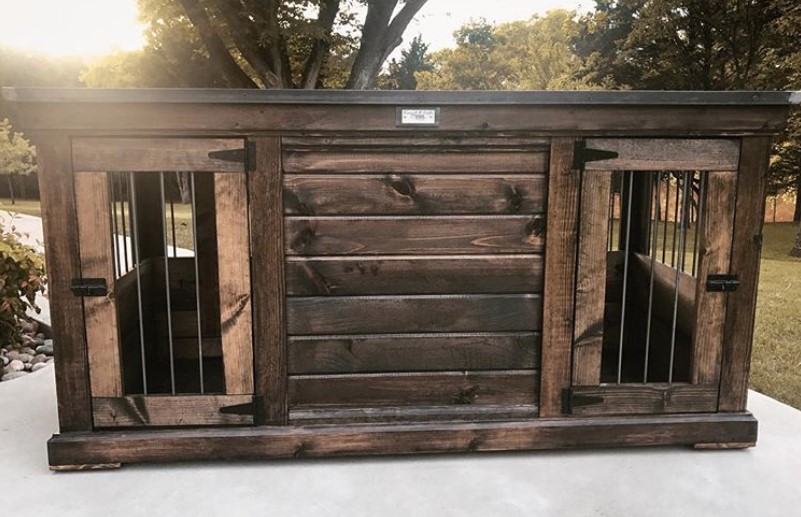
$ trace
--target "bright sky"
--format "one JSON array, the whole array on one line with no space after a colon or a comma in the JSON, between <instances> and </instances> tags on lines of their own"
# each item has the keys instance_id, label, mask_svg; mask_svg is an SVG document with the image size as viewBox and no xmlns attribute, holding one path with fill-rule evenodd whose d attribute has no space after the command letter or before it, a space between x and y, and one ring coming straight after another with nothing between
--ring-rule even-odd
<instances>
[{"instance_id":1,"label":"bright sky","mask_svg":"<svg viewBox=\"0 0 801 517\"><path fill-rule=\"evenodd\" d=\"M136 0L0 0L0 44L17 48L43 52L56 56L76 55L95 56L119 50L129 50L140 48L143 42L142 29L137 20ZM591 0L430 0L409 28L407 34L412 36L421 33L433 50L453 45L452 32L471 19L484 18L491 22L502 22L528 18L534 14L557 8L573 9L590 7L595 3Z\"/></svg>"}]
</instances>

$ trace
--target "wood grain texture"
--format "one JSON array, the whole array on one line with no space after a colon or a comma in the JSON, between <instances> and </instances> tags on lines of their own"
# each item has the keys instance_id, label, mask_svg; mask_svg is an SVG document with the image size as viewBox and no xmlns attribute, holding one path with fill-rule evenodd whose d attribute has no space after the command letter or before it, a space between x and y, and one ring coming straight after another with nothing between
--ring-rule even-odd
<instances>
[{"instance_id":1,"label":"wood grain texture","mask_svg":"<svg viewBox=\"0 0 801 517\"><path fill-rule=\"evenodd\" d=\"M359 334L382 333L435 332L535 331L541 329L542 296L532 295L422 295L314 297L291 297L287 299L286 317L288 333L294 335L325 334Z\"/></svg>"},{"instance_id":2,"label":"wood grain texture","mask_svg":"<svg viewBox=\"0 0 801 517\"><path fill-rule=\"evenodd\" d=\"M545 175L482 175L430 175L426 174L352 175L293 175L284 177L284 204L286 213L296 215L337 215L358 214L371 215L394 214L428 215L445 214L514 214L537 213L544 211L545 192L547 188Z\"/></svg>"},{"instance_id":3,"label":"wood grain texture","mask_svg":"<svg viewBox=\"0 0 801 517\"><path fill-rule=\"evenodd\" d=\"M72 139L72 157L75 170L94 172L157 172L166 171L189 172L244 172L244 163L210 158L208 152L217 151L244 149L243 139L141 138L118 138L84 137Z\"/></svg>"},{"instance_id":4,"label":"wood grain texture","mask_svg":"<svg viewBox=\"0 0 801 517\"><path fill-rule=\"evenodd\" d=\"M363 407L331 407L291 409L290 414L290 422L294 425L331 425L375 423L398 423L450 421L470 422L487 421L516 421L537 419L538 409L536 404L511 405L507 404L492 405L488 404L460 404L456 405L381 406Z\"/></svg>"},{"instance_id":5,"label":"wood grain texture","mask_svg":"<svg viewBox=\"0 0 801 517\"><path fill-rule=\"evenodd\" d=\"M93 397L115 397L123 395L123 387L116 305L114 292L115 288L114 257L111 226L109 185L107 173L74 172L75 192L82 278L104 278L110 292L108 296L84 297L84 311L91 392Z\"/></svg>"},{"instance_id":6,"label":"wood grain texture","mask_svg":"<svg viewBox=\"0 0 801 517\"><path fill-rule=\"evenodd\" d=\"M608 385L571 388L570 403L571 414L578 416L592 416L679 413L715 413L717 406L718 386L713 384L674 384L670 385L648 384L633 384L629 385Z\"/></svg>"},{"instance_id":7,"label":"wood grain texture","mask_svg":"<svg viewBox=\"0 0 801 517\"><path fill-rule=\"evenodd\" d=\"M540 416L546 418L560 416L562 412L562 391L571 385L571 357L574 323L573 310L575 298L574 287L576 264L580 183L580 173L573 168L576 139L560 137L552 140L550 159L547 229L548 249L545 265L544 297L547 301L544 307L542 320L543 346L541 369Z\"/></svg>"},{"instance_id":8,"label":"wood grain texture","mask_svg":"<svg viewBox=\"0 0 801 517\"><path fill-rule=\"evenodd\" d=\"M606 295L607 251L607 241L609 226L608 208L611 191L611 173L585 171L582 181L578 248L573 355L573 373L572 384L577 385L595 385L600 383L604 325L604 315Z\"/></svg>"},{"instance_id":9,"label":"wood grain texture","mask_svg":"<svg viewBox=\"0 0 801 517\"><path fill-rule=\"evenodd\" d=\"M288 257L286 262L287 294L293 296L395 294L430 294L465 293L480 294L503 293L535 293L543 291L543 257L539 255L390 256L384 255L376 257Z\"/></svg>"},{"instance_id":10,"label":"wood grain texture","mask_svg":"<svg viewBox=\"0 0 801 517\"><path fill-rule=\"evenodd\" d=\"M256 414L257 424L285 425L288 419L285 302L284 239L280 137L261 137L252 139L256 155L256 169L248 174L249 186L248 191L252 242L252 284L258 286L253 292L255 394L261 405Z\"/></svg>"},{"instance_id":11,"label":"wood grain texture","mask_svg":"<svg viewBox=\"0 0 801 517\"><path fill-rule=\"evenodd\" d=\"M542 220L537 216L495 216L379 217L375 216L353 217L286 217L286 254L291 255L354 255L395 254L476 254L499 253L541 253L544 248L544 238L542 230Z\"/></svg>"},{"instance_id":12,"label":"wood grain texture","mask_svg":"<svg viewBox=\"0 0 801 517\"><path fill-rule=\"evenodd\" d=\"M304 457L494 451L661 445L671 445L719 442L755 442L757 435L757 421L748 413L714 414L606 417L602 418L532 419L510 422L441 422L398 424L390 427L384 424L300 427L290 426L270 426L164 430L144 430L135 433L105 432L55 435L48 443L49 463L53 465L181 461L246 460Z\"/></svg>"},{"instance_id":13,"label":"wood grain texture","mask_svg":"<svg viewBox=\"0 0 801 517\"><path fill-rule=\"evenodd\" d=\"M52 308L51 321L54 339L60 344L55 348L55 366L59 425L61 432L88 431L92 429L89 374L82 299L73 295L70 289L71 279L80 277L81 271L77 214L74 195L74 180L71 165L71 152L69 139L61 134L39 139L35 141L37 147L38 175L42 212L48 279L48 297Z\"/></svg>"},{"instance_id":14,"label":"wood grain texture","mask_svg":"<svg viewBox=\"0 0 801 517\"><path fill-rule=\"evenodd\" d=\"M455 149L489 150L508 149L547 151L550 143L548 137L484 136L446 135L418 136L410 134L398 134L390 136L320 136L282 137L282 148L286 150L325 150L331 148L357 150L396 150L411 147L418 149L430 147L440 149L446 148Z\"/></svg>"},{"instance_id":15,"label":"wood grain texture","mask_svg":"<svg viewBox=\"0 0 801 517\"><path fill-rule=\"evenodd\" d=\"M492 370L537 368L539 364L540 336L532 332L512 333L480 333L341 335L289 337L289 374L322 374L420 371L467 370Z\"/></svg>"},{"instance_id":16,"label":"wood grain texture","mask_svg":"<svg viewBox=\"0 0 801 517\"><path fill-rule=\"evenodd\" d=\"M657 261L653 265L654 274L652 311L654 316L672 326L676 286L676 269ZM698 280L699 279L681 271L678 276L679 288L678 286L677 328L691 336L697 309L695 305ZM633 252L630 265L631 269L632 285L650 286L651 268L651 260L649 256ZM630 293L642 307L647 307L648 299L648 292L644 289L633 289Z\"/></svg>"},{"instance_id":17,"label":"wood grain texture","mask_svg":"<svg viewBox=\"0 0 801 517\"><path fill-rule=\"evenodd\" d=\"M190 396L151 396L97 397L92 398L95 427L101 428L169 426L236 425L253 424L253 415L242 415L219 412L222 407L252 403L252 396L208 395L192 395Z\"/></svg>"},{"instance_id":18,"label":"wood grain texture","mask_svg":"<svg viewBox=\"0 0 801 517\"><path fill-rule=\"evenodd\" d=\"M321 376L290 376L290 407L346 406L427 405L435 404L452 405L481 404L536 404L539 378L535 370L500 372L452 372L401 374L392 375L380 374L370 375L366 374Z\"/></svg>"},{"instance_id":19,"label":"wood grain texture","mask_svg":"<svg viewBox=\"0 0 801 517\"><path fill-rule=\"evenodd\" d=\"M668 171L672 170L681 171L736 171L740 152L738 140L734 139L667 139L663 138L653 139L615 139L591 138L586 141L587 148L617 152L619 157L611 159L587 162L585 170L602 171Z\"/></svg>"},{"instance_id":20,"label":"wood grain texture","mask_svg":"<svg viewBox=\"0 0 801 517\"><path fill-rule=\"evenodd\" d=\"M407 148L392 152L354 152L331 150L322 152L314 151L284 151L283 165L285 174L300 173L400 173L404 174L419 173L544 173L547 165L547 152L471 152L467 151L451 152L415 152L414 148Z\"/></svg>"},{"instance_id":21,"label":"wood grain texture","mask_svg":"<svg viewBox=\"0 0 801 517\"><path fill-rule=\"evenodd\" d=\"M222 230L217 234L217 246L219 289L220 321L226 395L253 394L253 357L249 235L247 205L243 202L247 197L247 187L245 175L214 174L217 228Z\"/></svg>"},{"instance_id":22,"label":"wood grain texture","mask_svg":"<svg viewBox=\"0 0 801 517\"><path fill-rule=\"evenodd\" d=\"M199 173L194 175L194 183L196 203L197 234L199 285L201 303L202 329L204 336L220 335L220 311L218 261L218 232L216 210L214 173ZM170 262L171 276L174 276L173 269L177 269L176 273L184 272L188 273L188 278L194 280L194 266L191 262L173 258Z\"/></svg>"},{"instance_id":23,"label":"wood grain texture","mask_svg":"<svg viewBox=\"0 0 801 517\"><path fill-rule=\"evenodd\" d=\"M732 249L732 236L734 220L734 208L736 193L736 179L733 175L715 172L710 172L707 176L706 197L699 235L698 257L699 259L697 277L703 281L711 274L728 274ZM691 382L695 384L710 384L719 385L725 321L727 294L710 292L703 288L696 290L695 307L696 311L692 337L692 352L690 376Z\"/></svg>"},{"instance_id":24,"label":"wood grain texture","mask_svg":"<svg viewBox=\"0 0 801 517\"><path fill-rule=\"evenodd\" d=\"M766 137L742 139L735 208L733 239L730 273L736 274L741 282L736 292L728 294L724 332L719 411L743 411L746 407L757 293L765 197L765 186L770 157L771 139Z\"/></svg>"}]
</instances>

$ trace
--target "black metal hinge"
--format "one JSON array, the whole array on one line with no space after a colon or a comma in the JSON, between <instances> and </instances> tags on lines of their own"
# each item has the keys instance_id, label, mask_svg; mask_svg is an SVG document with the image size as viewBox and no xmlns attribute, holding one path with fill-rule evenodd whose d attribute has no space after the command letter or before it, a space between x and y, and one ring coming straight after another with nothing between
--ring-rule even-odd
<instances>
[{"instance_id":1,"label":"black metal hinge","mask_svg":"<svg viewBox=\"0 0 801 517\"><path fill-rule=\"evenodd\" d=\"M256 167L256 160L255 145L251 142L246 142L246 147L239 149L234 149L211 151L208 153L208 157L212 159L230 162L243 163L247 171L253 171Z\"/></svg>"},{"instance_id":2,"label":"black metal hinge","mask_svg":"<svg viewBox=\"0 0 801 517\"><path fill-rule=\"evenodd\" d=\"M709 292L735 292L740 284L737 275L720 274L707 275L706 286L706 290Z\"/></svg>"},{"instance_id":3,"label":"black metal hinge","mask_svg":"<svg viewBox=\"0 0 801 517\"><path fill-rule=\"evenodd\" d=\"M589 162L606 160L618 158L619 154L615 151L587 148L585 140L579 140L575 142L574 159L573 169L583 169L585 164Z\"/></svg>"},{"instance_id":4,"label":"black metal hinge","mask_svg":"<svg viewBox=\"0 0 801 517\"><path fill-rule=\"evenodd\" d=\"M72 279L70 288L74 295L84 297L97 297L106 296L108 292L106 281L104 278L80 278L76 279Z\"/></svg>"}]
</instances>

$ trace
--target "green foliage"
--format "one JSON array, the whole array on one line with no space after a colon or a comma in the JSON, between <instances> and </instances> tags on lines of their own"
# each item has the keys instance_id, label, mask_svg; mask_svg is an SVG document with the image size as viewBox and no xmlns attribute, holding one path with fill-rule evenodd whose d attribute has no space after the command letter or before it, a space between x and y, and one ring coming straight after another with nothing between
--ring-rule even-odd
<instances>
[{"instance_id":1,"label":"green foliage","mask_svg":"<svg viewBox=\"0 0 801 517\"><path fill-rule=\"evenodd\" d=\"M0 175L28 175L36 170L36 156L35 149L20 133L16 133L12 131L11 125L7 118L0 121Z\"/></svg>"},{"instance_id":2,"label":"green foliage","mask_svg":"<svg viewBox=\"0 0 801 517\"><path fill-rule=\"evenodd\" d=\"M433 71L416 73L419 89L456 90L576 89L585 89L593 87L588 81L578 81L574 78L581 63L571 48L573 38L577 36L579 27L574 12L563 10L551 10L543 16L536 16L527 21L505 23L494 26L482 20L469 23L460 28L454 35L457 43L455 48L438 51L432 55Z\"/></svg>"},{"instance_id":3,"label":"green foliage","mask_svg":"<svg viewBox=\"0 0 801 517\"><path fill-rule=\"evenodd\" d=\"M44 258L29 246L23 245L19 240L20 234L15 231L13 227L8 231L0 225L0 343L6 345L13 340L17 332L17 322L26 317L26 310L30 308L39 313L39 309L35 302L36 293L44 293L46 280Z\"/></svg>"},{"instance_id":4,"label":"green foliage","mask_svg":"<svg viewBox=\"0 0 801 517\"><path fill-rule=\"evenodd\" d=\"M401 56L400 60L393 59L388 66L388 72L379 78L380 89L397 90L413 90L417 89L417 80L415 75L420 72L431 72L433 68L428 52L429 45L423 42L422 36L418 35L410 42L409 47L401 51Z\"/></svg>"}]
</instances>

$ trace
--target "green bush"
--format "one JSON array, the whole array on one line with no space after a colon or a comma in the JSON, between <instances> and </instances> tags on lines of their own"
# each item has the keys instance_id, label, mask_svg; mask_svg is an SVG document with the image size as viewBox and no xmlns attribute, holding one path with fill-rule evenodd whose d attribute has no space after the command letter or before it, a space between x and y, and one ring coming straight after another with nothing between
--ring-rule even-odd
<instances>
[{"instance_id":1,"label":"green bush","mask_svg":"<svg viewBox=\"0 0 801 517\"><path fill-rule=\"evenodd\" d=\"M19 321L26 318L26 310L31 308L38 313L40 309L35 302L37 292L43 292L46 281L44 259L35 249L20 242L21 235L12 227L9 231L0 224L0 344L7 347L14 341L18 333L17 327Z\"/></svg>"}]
</instances>

